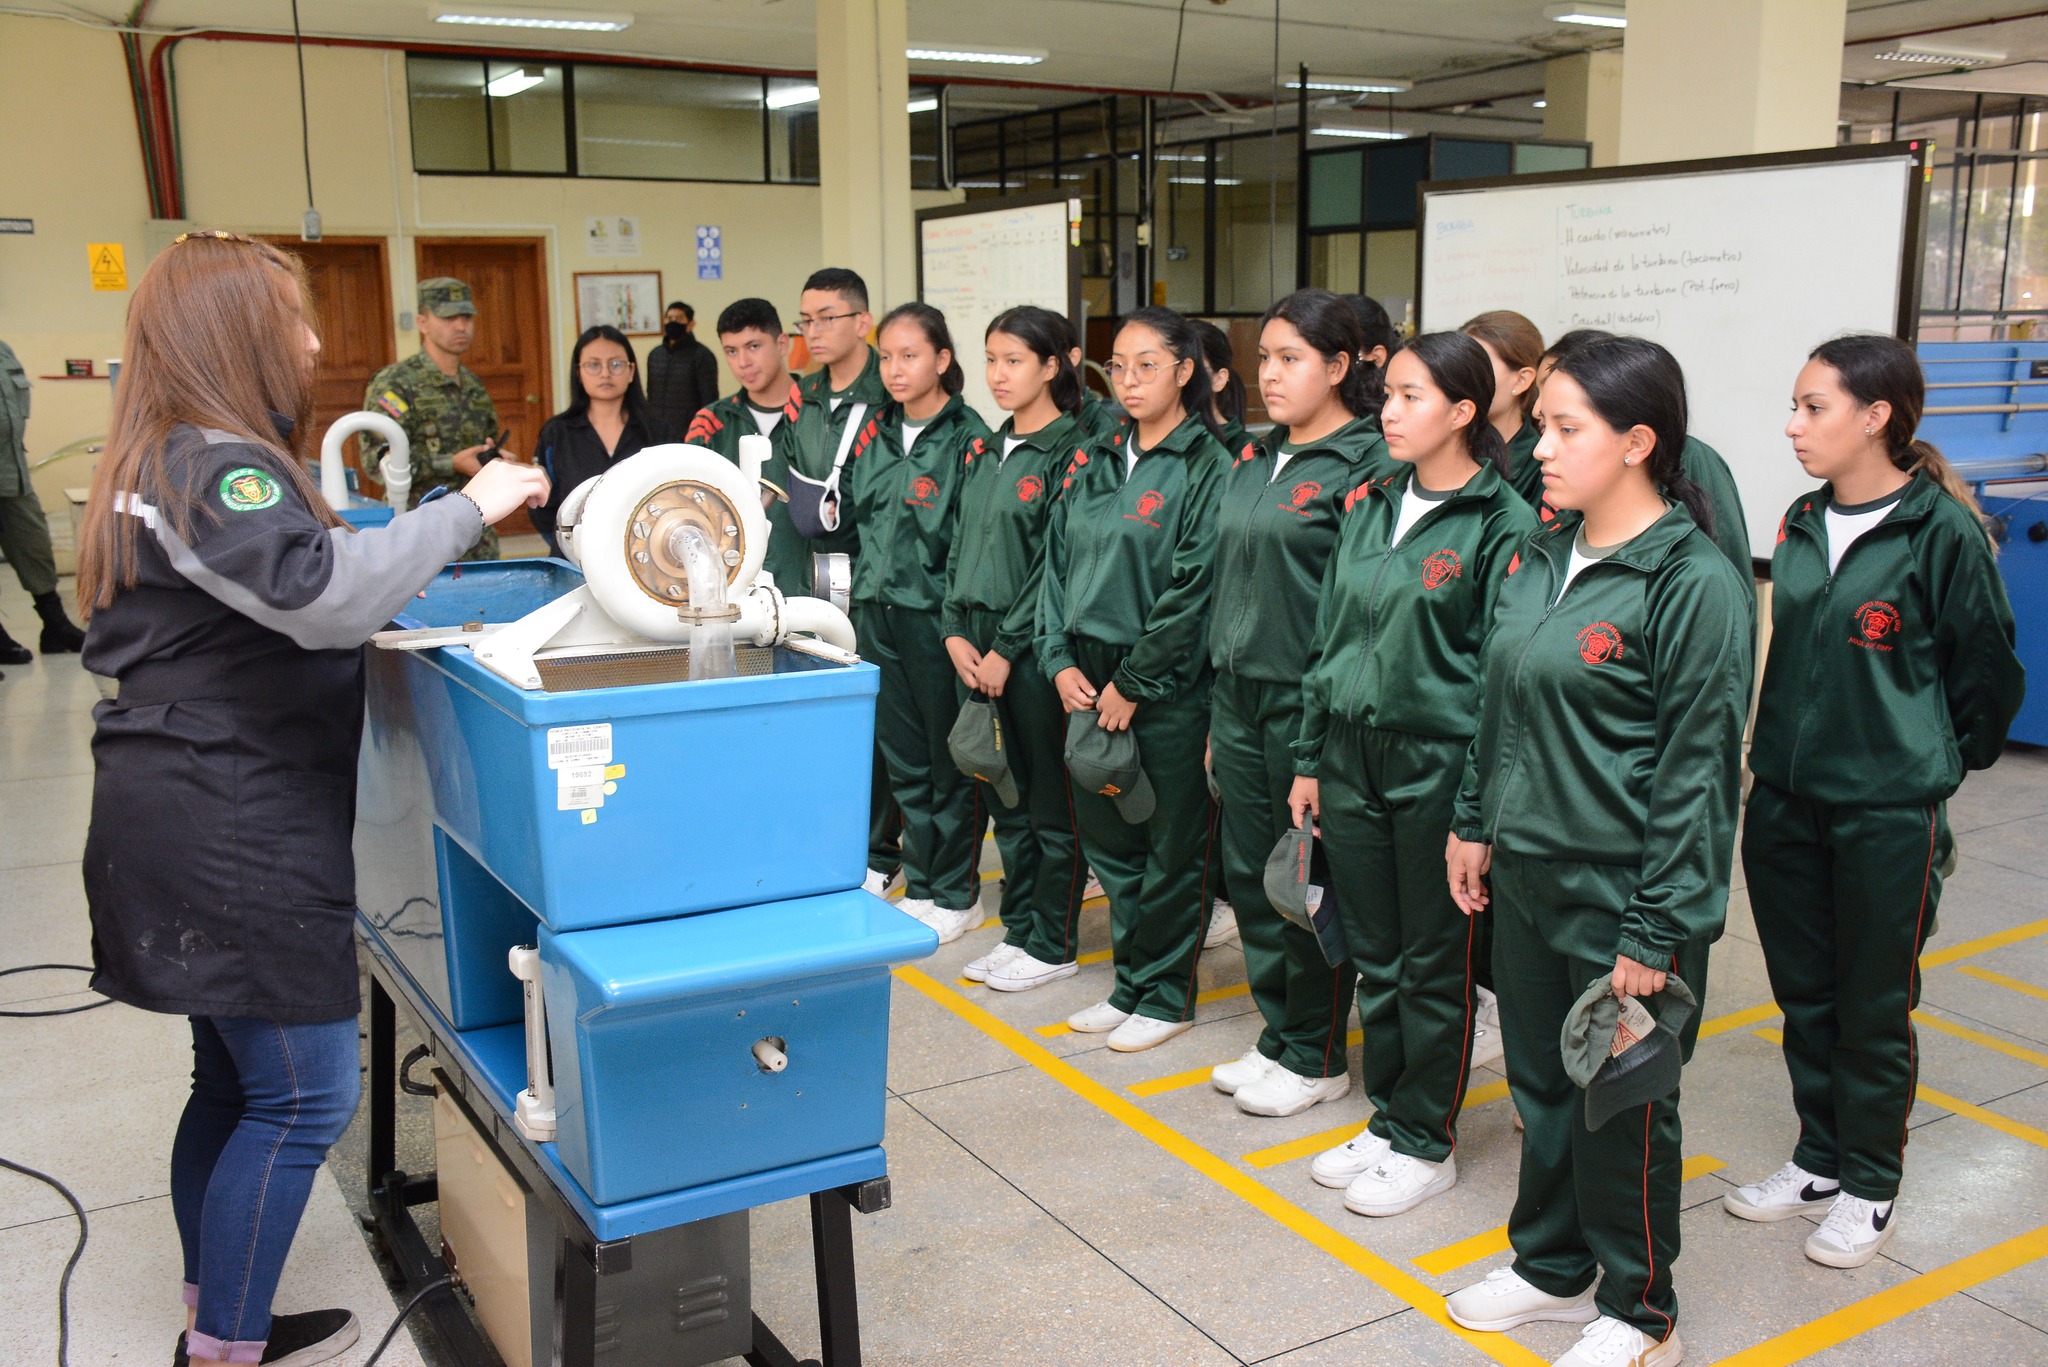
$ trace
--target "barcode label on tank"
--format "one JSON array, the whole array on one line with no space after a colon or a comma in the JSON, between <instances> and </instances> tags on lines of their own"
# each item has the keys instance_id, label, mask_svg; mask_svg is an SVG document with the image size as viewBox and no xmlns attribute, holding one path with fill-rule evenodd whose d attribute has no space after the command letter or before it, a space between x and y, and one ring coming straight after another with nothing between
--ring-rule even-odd
<instances>
[{"instance_id":1,"label":"barcode label on tank","mask_svg":"<svg viewBox=\"0 0 2048 1367\"><path fill-rule=\"evenodd\" d=\"M599 808L603 805L605 780L604 765L595 763L564 766L558 770L558 811L570 811Z\"/></svg>"},{"instance_id":2,"label":"barcode label on tank","mask_svg":"<svg viewBox=\"0 0 2048 1367\"><path fill-rule=\"evenodd\" d=\"M609 722L550 728L546 736L549 768L558 769L571 765L608 764L612 757L612 726Z\"/></svg>"}]
</instances>

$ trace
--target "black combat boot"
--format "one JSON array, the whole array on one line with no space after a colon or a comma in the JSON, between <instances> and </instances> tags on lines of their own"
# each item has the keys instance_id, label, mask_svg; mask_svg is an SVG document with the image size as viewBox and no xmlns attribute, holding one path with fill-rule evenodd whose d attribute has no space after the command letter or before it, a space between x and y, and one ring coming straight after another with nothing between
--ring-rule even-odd
<instances>
[{"instance_id":1,"label":"black combat boot","mask_svg":"<svg viewBox=\"0 0 2048 1367\"><path fill-rule=\"evenodd\" d=\"M85 641L85 633L66 616L61 600L54 590L35 597L34 604L43 622L39 645L42 654L79 653Z\"/></svg>"}]
</instances>

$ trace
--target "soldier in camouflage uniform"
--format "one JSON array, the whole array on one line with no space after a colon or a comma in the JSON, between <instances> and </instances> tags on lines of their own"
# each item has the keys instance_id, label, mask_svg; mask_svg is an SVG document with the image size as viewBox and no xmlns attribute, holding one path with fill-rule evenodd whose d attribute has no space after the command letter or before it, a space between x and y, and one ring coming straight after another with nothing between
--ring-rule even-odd
<instances>
[{"instance_id":1,"label":"soldier in camouflage uniform","mask_svg":"<svg viewBox=\"0 0 2048 1367\"><path fill-rule=\"evenodd\" d=\"M30 382L25 368L8 345L0 341L0 546L26 592L30 593L43 624L39 644L43 654L78 652L84 641L83 632L67 618L57 591L58 576L47 520L30 480L24 431L30 411ZM0 628L0 664L27 664L33 658L31 652Z\"/></svg>"},{"instance_id":2,"label":"soldier in camouflage uniform","mask_svg":"<svg viewBox=\"0 0 2048 1367\"><path fill-rule=\"evenodd\" d=\"M422 351L375 374L366 391L364 409L384 413L398 421L409 437L412 479L409 506L438 485L458 492L481 468L480 458L511 457L511 452L487 449L500 428L495 406L479 378L459 361L473 341L475 308L470 288L459 280L437 276L419 284L417 322L422 341ZM486 526L476 544L461 557L465 561L497 560L499 553L497 530ZM366 432L360 439L364 469L375 472L385 452L386 443Z\"/></svg>"}]
</instances>

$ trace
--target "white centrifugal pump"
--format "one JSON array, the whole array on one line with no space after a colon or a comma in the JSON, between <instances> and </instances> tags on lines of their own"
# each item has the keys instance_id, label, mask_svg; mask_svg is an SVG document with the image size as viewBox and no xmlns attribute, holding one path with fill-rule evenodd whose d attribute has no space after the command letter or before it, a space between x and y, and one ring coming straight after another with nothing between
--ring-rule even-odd
<instances>
[{"instance_id":1,"label":"white centrifugal pump","mask_svg":"<svg viewBox=\"0 0 2048 1367\"><path fill-rule=\"evenodd\" d=\"M411 479L409 441L402 427L392 417L373 411L347 413L327 429L322 441L320 455L320 477L322 494L332 508L340 510L350 506L350 492L347 486L346 469L341 453L343 443L349 436L362 432L371 432L385 439L388 449L380 464L379 477L386 490L386 503L393 508L403 512L408 502Z\"/></svg>"},{"instance_id":2,"label":"white centrifugal pump","mask_svg":"<svg viewBox=\"0 0 2048 1367\"><path fill-rule=\"evenodd\" d=\"M761 569L769 537L760 474L770 449L766 437L742 437L739 466L702 445L668 444L644 449L569 492L558 513L557 538L565 557L583 569L585 585L509 624L478 634L421 633L418 642L384 641L392 645L472 644L477 662L522 689L543 687L535 655L576 652L602 654L688 644L691 679L732 675L733 645L776 646L799 634L819 638L808 648L849 661L858 643L845 613L828 603L808 597L785 598Z\"/></svg>"}]
</instances>

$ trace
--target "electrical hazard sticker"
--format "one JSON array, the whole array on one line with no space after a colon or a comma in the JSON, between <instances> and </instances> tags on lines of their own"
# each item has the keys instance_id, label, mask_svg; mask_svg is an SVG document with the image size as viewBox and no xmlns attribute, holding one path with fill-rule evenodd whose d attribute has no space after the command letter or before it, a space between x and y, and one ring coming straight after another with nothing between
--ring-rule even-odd
<instances>
[{"instance_id":1,"label":"electrical hazard sticker","mask_svg":"<svg viewBox=\"0 0 2048 1367\"><path fill-rule=\"evenodd\" d=\"M610 764L612 759L612 723L595 723L571 726L549 728L547 734L548 767L560 770L566 766L596 765L602 767Z\"/></svg>"},{"instance_id":2,"label":"electrical hazard sticker","mask_svg":"<svg viewBox=\"0 0 2048 1367\"><path fill-rule=\"evenodd\" d=\"M606 783L602 764L583 764L560 767L557 771L558 785L558 811L574 811L603 807Z\"/></svg>"}]
</instances>

